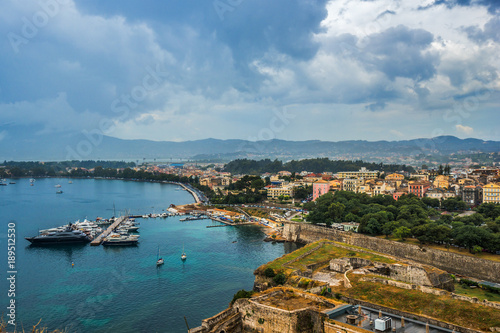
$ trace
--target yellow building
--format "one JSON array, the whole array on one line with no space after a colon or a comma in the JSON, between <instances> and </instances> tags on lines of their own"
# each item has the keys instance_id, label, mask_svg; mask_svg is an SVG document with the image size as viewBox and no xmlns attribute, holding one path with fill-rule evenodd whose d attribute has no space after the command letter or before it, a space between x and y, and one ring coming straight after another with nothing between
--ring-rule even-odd
<instances>
[{"instance_id":1,"label":"yellow building","mask_svg":"<svg viewBox=\"0 0 500 333\"><path fill-rule=\"evenodd\" d=\"M404 176L402 174L394 173L392 174L390 174L385 177L386 180L396 181L400 181L404 180Z\"/></svg>"},{"instance_id":2,"label":"yellow building","mask_svg":"<svg viewBox=\"0 0 500 333\"><path fill-rule=\"evenodd\" d=\"M435 188L448 188L450 184L449 181L449 177L444 175L439 175L434 179L433 186Z\"/></svg>"},{"instance_id":3,"label":"yellow building","mask_svg":"<svg viewBox=\"0 0 500 333\"><path fill-rule=\"evenodd\" d=\"M378 175L379 171L372 171L368 170L364 167L363 167L358 171L353 171L339 172L337 178L354 178L361 179L359 178L368 179L373 179L377 178L377 173Z\"/></svg>"},{"instance_id":4,"label":"yellow building","mask_svg":"<svg viewBox=\"0 0 500 333\"><path fill-rule=\"evenodd\" d=\"M496 183L491 183L484 186L483 187L483 203L493 203L500 204L500 184Z\"/></svg>"},{"instance_id":5,"label":"yellow building","mask_svg":"<svg viewBox=\"0 0 500 333\"><path fill-rule=\"evenodd\" d=\"M294 187L290 185L286 186L280 187L272 187L267 189L267 197L273 199L275 199L282 195L284 196L288 196L289 198L293 198L294 194Z\"/></svg>"}]
</instances>

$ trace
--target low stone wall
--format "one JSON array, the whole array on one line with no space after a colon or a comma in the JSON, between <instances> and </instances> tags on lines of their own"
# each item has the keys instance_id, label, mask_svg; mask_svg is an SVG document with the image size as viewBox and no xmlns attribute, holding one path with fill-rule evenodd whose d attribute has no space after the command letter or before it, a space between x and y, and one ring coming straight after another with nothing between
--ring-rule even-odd
<instances>
[{"instance_id":1,"label":"low stone wall","mask_svg":"<svg viewBox=\"0 0 500 333\"><path fill-rule=\"evenodd\" d=\"M345 243L352 245L361 247L393 256L419 262L424 264L431 265L443 270L493 282L500 283L500 262L496 262L465 255L407 244L349 232L345 232L333 229L316 226L304 223L286 222L283 229L283 235L287 240L308 243L327 239Z\"/></svg>"},{"instance_id":2,"label":"low stone wall","mask_svg":"<svg viewBox=\"0 0 500 333\"><path fill-rule=\"evenodd\" d=\"M486 300L480 301L478 298L474 297L470 297L462 295L458 295L453 293L451 295L452 298L477 304L479 304L491 307L498 309L500 309L500 303Z\"/></svg>"},{"instance_id":3,"label":"low stone wall","mask_svg":"<svg viewBox=\"0 0 500 333\"><path fill-rule=\"evenodd\" d=\"M423 286L419 286L415 284L411 284L403 282L379 278L373 277L375 278L362 278L362 281L366 281L384 284L387 285L393 286L404 289L411 290L418 290L422 292L439 296L445 295L449 294L446 291L429 287Z\"/></svg>"}]
</instances>

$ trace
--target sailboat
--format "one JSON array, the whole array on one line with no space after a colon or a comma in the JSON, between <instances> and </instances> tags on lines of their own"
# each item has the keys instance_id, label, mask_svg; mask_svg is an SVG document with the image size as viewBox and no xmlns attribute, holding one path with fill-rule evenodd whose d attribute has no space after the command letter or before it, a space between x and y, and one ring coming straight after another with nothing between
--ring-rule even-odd
<instances>
[{"instance_id":1,"label":"sailboat","mask_svg":"<svg viewBox=\"0 0 500 333\"><path fill-rule=\"evenodd\" d=\"M181 260L183 260L183 261L187 259L187 256L184 251L184 244L183 246L183 251L181 255Z\"/></svg>"},{"instance_id":2,"label":"sailboat","mask_svg":"<svg viewBox=\"0 0 500 333\"><path fill-rule=\"evenodd\" d=\"M164 259L160 257L160 249L158 245L158 252L156 265L159 266L164 264Z\"/></svg>"}]
</instances>

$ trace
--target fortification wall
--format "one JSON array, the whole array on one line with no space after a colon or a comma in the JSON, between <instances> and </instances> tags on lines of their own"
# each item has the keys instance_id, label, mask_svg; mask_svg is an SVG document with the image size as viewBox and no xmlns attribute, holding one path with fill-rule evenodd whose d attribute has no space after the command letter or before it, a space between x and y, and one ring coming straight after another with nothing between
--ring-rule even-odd
<instances>
[{"instance_id":1,"label":"fortification wall","mask_svg":"<svg viewBox=\"0 0 500 333\"><path fill-rule=\"evenodd\" d=\"M361 247L394 256L407 259L434 266L443 270L493 282L500 283L500 262L496 262L450 252L421 247L410 244L396 242L349 232L345 232L328 228L301 223L288 222L284 224L283 235L288 241L292 241L306 243L327 239L346 243L352 245Z\"/></svg>"},{"instance_id":2,"label":"fortification wall","mask_svg":"<svg viewBox=\"0 0 500 333\"><path fill-rule=\"evenodd\" d=\"M271 333L294 332L322 332L322 316L326 317L326 315L316 312L310 309L305 309L290 311L280 309L264 305L248 299L238 299L232 307L236 307L242 316L242 326L243 332L262 332Z\"/></svg>"}]
</instances>

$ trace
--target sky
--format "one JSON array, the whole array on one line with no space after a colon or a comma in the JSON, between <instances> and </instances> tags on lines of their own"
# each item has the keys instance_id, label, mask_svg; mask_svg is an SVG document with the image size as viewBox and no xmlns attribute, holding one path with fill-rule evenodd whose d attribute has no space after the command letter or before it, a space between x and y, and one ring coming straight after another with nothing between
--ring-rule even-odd
<instances>
[{"instance_id":1,"label":"sky","mask_svg":"<svg viewBox=\"0 0 500 333\"><path fill-rule=\"evenodd\" d=\"M0 5L0 119L0 141L27 133L34 138L71 132L97 133L124 139L144 139L160 141L183 141L209 138L259 140L275 139L340 141L345 140L399 140L450 135L500 141L499 111L500 101L500 2L496 0L272 0L146 0L142 1L54 0L4 0Z\"/></svg>"}]
</instances>

